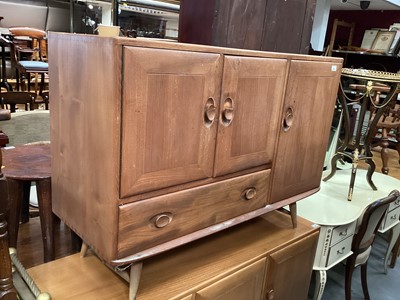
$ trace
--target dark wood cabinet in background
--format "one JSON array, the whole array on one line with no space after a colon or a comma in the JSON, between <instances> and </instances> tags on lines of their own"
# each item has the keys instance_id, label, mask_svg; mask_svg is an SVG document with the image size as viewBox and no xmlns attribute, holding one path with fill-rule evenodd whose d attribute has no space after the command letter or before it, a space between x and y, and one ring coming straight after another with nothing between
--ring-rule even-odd
<instances>
[{"instance_id":1,"label":"dark wood cabinet in background","mask_svg":"<svg viewBox=\"0 0 400 300\"><path fill-rule=\"evenodd\" d=\"M181 4L179 24L179 41L182 42L257 50L308 54L316 0L293 0L289 1L273 0L211 0L207 1L189 0L181 0Z\"/></svg>"}]
</instances>

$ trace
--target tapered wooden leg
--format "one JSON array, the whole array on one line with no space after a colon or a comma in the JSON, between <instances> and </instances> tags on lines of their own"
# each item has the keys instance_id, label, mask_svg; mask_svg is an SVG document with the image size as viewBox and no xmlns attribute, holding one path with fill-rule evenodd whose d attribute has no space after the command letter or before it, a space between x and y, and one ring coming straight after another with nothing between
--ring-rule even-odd
<instances>
[{"instance_id":1,"label":"tapered wooden leg","mask_svg":"<svg viewBox=\"0 0 400 300\"><path fill-rule=\"evenodd\" d=\"M393 268L395 267L397 260L400 254L400 236L399 236L396 242L392 251L392 259L391 257L390 267Z\"/></svg>"},{"instance_id":2,"label":"tapered wooden leg","mask_svg":"<svg viewBox=\"0 0 400 300\"><path fill-rule=\"evenodd\" d=\"M83 240L82 243L82 244L80 252L80 257L85 257L87 253L89 247L88 246Z\"/></svg>"},{"instance_id":3,"label":"tapered wooden leg","mask_svg":"<svg viewBox=\"0 0 400 300\"><path fill-rule=\"evenodd\" d=\"M37 180L36 183L39 208L40 219L42 232L42 236L44 248L44 261L48 262L55 259L54 231L54 219L52 210L51 195L51 181L50 177L45 179Z\"/></svg>"},{"instance_id":4,"label":"tapered wooden leg","mask_svg":"<svg viewBox=\"0 0 400 300\"><path fill-rule=\"evenodd\" d=\"M11 179L7 179L8 183L9 201L10 204L9 209L7 216L7 221L9 225L8 229L9 237L9 247L17 248L18 233L19 227L20 216L21 208L21 203L23 196L23 182L21 181Z\"/></svg>"},{"instance_id":5,"label":"tapered wooden leg","mask_svg":"<svg viewBox=\"0 0 400 300\"><path fill-rule=\"evenodd\" d=\"M364 297L365 300L369 300L370 299L368 290L367 279L367 261L365 264L361 265L361 278L362 286Z\"/></svg>"},{"instance_id":6,"label":"tapered wooden leg","mask_svg":"<svg viewBox=\"0 0 400 300\"><path fill-rule=\"evenodd\" d=\"M140 263L133 264L130 269L130 276L129 295L129 300L135 300L136 298L136 296L139 285L141 274L143 264L142 262L138 262Z\"/></svg>"},{"instance_id":7,"label":"tapered wooden leg","mask_svg":"<svg viewBox=\"0 0 400 300\"><path fill-rule=\"evenodd\" d=\"M352 256L350 256L346 261L345 280L345 299L347 300L351 300L351 295L352 277L353 273L355 264L355 258Z\"/></svg>"},{"instance_id":8,"label":"tapered wooden leg","mask_svg":"<svg viewBox=\"0 0 400 300\"><path fill-rule=\"evenodd\" d=\"M293 228L296 228L297 226L297 207L296 202L289 204L290 213L291 217L292 223Z\"/></svg>"},{"instance_id":9,"label":"tapered wooden leg","mask_svg":"<svg viewBox=\"0 0 400 300\"><path fill-rule=\"evenodd\" d=\"M388 247L386 253L384 261L384 273L387 274L387 268L390 255L396 243L399 238L400 234L400 223L391 229L391 231L390 238Z\"/></svg>"}]
</instances>

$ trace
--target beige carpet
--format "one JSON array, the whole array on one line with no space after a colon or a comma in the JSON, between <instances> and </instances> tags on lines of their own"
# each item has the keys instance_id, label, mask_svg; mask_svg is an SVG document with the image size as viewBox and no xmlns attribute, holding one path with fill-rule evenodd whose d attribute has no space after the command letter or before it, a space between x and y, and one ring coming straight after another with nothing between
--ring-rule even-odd
<instances>
[{"instance_id":1,"label":"beige carpet","mask_svg":"<svg viewBox=\"0 0 400 300\"><path fill-rule=\"evenodd\" d=\"M6 146L12 146L16 145L29 143L43 141L50 141L50 126L49 111L45 110L36 110L32 111L26 111L16 112L11 114L11 119L6 121L0 121L0 128L3 132L7 134L10 142Z\"/></svg>"}]
</instances>

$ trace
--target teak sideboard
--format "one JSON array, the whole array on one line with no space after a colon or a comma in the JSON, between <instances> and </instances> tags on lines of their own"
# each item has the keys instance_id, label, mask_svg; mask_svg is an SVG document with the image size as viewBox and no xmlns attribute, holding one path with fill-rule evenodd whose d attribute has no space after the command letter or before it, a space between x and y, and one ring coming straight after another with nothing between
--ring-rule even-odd
<instances>
[{"instance_id":1,"label":"teak sideboard","mask_svg":"<svg viewBox=\"0 0 400 300\"><path fill-rule=\"evenodd\" d=\"M299 218L297 228L292 229L290 216L274 211L223 231L147 259L143 265L142 274L136 300L162 300L166 299L185 300L238 300L261 299L306 300L312 272L312 268L318 236L319 228L304 219ZM41 290L50 293L52 299L96 299L127 299L129 292L128 285L92 255L83 258L76 254L28 269L28 271Z\"/></svg>"},{"instance_id":2,"label":"teak sideboard","mask_svg":"<svg viewBox=\"0 0 400 300\"><path fill-rule=\"evenodd\" d=\"M51 138L53 211L105 261L114 266L126 265L224 229L295 202L319 189L320 182L341 70L342 59L336 58L244 50L139 39L58 33L49 33L49 69L51 106Z\"/></svg>"}]
</instances>

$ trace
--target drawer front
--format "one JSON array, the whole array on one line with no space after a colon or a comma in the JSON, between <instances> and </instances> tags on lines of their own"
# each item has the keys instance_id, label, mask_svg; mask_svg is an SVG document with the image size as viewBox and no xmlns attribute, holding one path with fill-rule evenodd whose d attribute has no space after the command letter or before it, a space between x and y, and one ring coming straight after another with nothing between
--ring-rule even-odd
<instances>
[{"instance_id":1,"label":"drawer front","mask_svg":"<svg viewBox=\"0 0 400 300\"><path fill-rule=\"evenodd\" d=\"M400 197L395 200L397 201L392 202L389 206L388 211L393 211L391 210L395 209L400 206Z\"/></svg>"},{"instance_id":2,"label":"drawer front","mask_svg":"<svg viewBox=\"0 0 400 300\"><path fill-rule=\"evenodd\" d=\"M257 209L266 206L270 179L270 170L266 170L207 185L144 200L120 206L119 213L118 258L122 258L160 244L232 218Z\"/></svg>"},{"instance_id":3,"label":"drawer front","mask_svg":"<svg viewBox=\"0 0 400 300\"><path fill-rule=\"evenodd\" d=\"M351 235L337 244L331 247L329 252L329 256L327 264L327 267L334 263L338 262L345 258L347 254L351 251L351 247L353 236Z\"/></svg>"},{"instance_id":4,"label":"drawer front","mask_svg":"<svg viewBox=\"0 0 400 300\"><path fill-rule=\"evenodd\" d=\"M354 234L356 223L357 222L352 222L352 223L336 227L333 229L332 236L331 244L332 246L339 242L340 241Z\"/></svg>"},{"instance_id":5,"label":"drawer front","mask_svg":"<svg viewBox=\"0 0 400 300\"><path fill-rule=\"evenodd\" d=\"M399 222L400 208L400 207L397 208L388 212L385 217L381 224L381 226L380 230L384 231L388 228L395 224L395 223Z\"/></svg>"}]
</instances>

